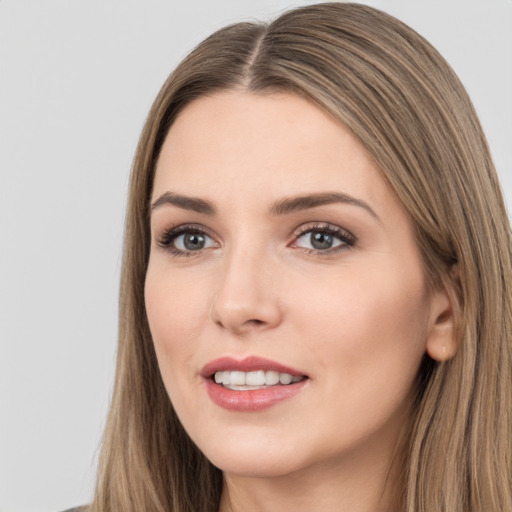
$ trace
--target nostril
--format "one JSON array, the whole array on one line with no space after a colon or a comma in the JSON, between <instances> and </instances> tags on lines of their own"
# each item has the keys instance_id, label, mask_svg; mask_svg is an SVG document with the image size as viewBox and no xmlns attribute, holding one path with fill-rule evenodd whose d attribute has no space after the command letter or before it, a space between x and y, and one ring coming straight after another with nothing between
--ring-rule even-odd
<instances>
[{"instance_id":1,"label":"nostril","mask_svg":"<svg viewBox=\"0 0 512 512\"><path fill-rule=\"evenodd\" d=\"M252 329L261 331L262 330L279 324L281 318L280 309L274 297L260 297L252 295L245 297L230 296L225 289L225 295L219 294L215 295L210 310L210 319L219 327L224 328L234 333L241 334Z\"/></svg>"},{"instance_id":2,"label":"nostril","mask_svg":"<svg viewBox=\"0 0 512 512\"><path fill-rule=\"evenodd\" d=\"M259 329L267 325L267 324L268 323L263 320L257 319L249 319L241 324L239 330L242 331L254 329L258 330Z\"/></svg>"}]
</instances>

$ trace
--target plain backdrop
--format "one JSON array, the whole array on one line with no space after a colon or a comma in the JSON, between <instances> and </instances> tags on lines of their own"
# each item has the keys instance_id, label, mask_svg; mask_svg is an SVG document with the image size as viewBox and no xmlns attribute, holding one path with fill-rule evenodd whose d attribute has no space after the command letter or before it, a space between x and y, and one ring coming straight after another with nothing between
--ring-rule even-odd
<instances>
[{"instance_id":1,"label":"plain backdrop","mask_svg":"<svg viewBox=\"0 0 512 512\"><path fill-rule=\"evenodd\" d=\"M141 127L154 96L173 67L205 36L228 23L254 18L267 20L289 7L310 3L275 0L0 0L0 512L54 512L90 501L94 482L97 451L113 383L117 322L117 296L124 211L129 169ZM375 0L367 3L399 17L429 39L450 62L469 90L489 139L508 203L512 204L512 0Z\"/></svg>"}]
</instances>

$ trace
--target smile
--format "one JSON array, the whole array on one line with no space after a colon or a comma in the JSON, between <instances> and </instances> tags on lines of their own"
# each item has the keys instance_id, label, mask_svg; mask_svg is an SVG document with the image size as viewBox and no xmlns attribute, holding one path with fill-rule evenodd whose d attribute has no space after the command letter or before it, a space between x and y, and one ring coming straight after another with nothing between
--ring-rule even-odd
<instances>
[{"instance_id":1,"label":"smile","mask_svg":"<svg viewBox=\"0 0 512 512\"><path fill-rule=\"evenodd\" d=\"M301 392L309 381L309 377L302 372L268 359L255 356L251 356L239 361L231 357L223 357L210 362L203 367L201 374L205 382L207 394L213 403L228 411L239 412L256 412L270 407L278 403L290 399Z\"/></svg>"},{"instance_id":2,"label":"smile","mask_svg":"<svg viewBox=\"0 0 512 512\"><path fill-rule=\"evenodd\" d=\"M304 376L294 376L289 373L266 370L257 370L248 372L240 371L219 371L215 372L214 377L215 382L228 389L240 391L246 391L260 389L264 389L271 386L284 385L289 385L293 383L299 382L305 378Z\"/></svg>"}]
</instances>

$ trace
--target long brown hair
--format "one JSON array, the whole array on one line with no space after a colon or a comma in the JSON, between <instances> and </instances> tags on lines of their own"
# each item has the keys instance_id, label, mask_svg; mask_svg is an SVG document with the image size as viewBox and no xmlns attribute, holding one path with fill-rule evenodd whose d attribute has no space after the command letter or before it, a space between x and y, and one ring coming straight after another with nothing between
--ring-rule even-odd
<instances>
[{"instance_id":1,"label":"long brown hair","mask_svg":"<svg viewBox=\"0 0 512 512\"><path fill-rule=\"evenodd\" d=\"M401 510L412 512L493 512L512 510L511 432L512 394L512 273L510 229L498 181L483 132L467 93L450 67L431 45L410 28L385 13L363 5L331 2L291 10L269 24L241 23L220 30L201 43L168 78L155 101L144 126L133 165L128 204L121 289L119 343L115 386L101 453L96 494L90 509L96 512L134 511L211 512L218 510L222 481L221 471L211 465L187 436L174 413L161 379L146 318L143 289L149 252L148 206L156 161L165 136L177 114L195 98L223 89L237 89L261 93L288 91L305 97L351 129L365 145L412 218L430 287L446 287L455 303L459 349L454 358L441 364L426 356L418 377L417 401L411 417L410 438L405 448Z\"/></svg>"}]
</instances>

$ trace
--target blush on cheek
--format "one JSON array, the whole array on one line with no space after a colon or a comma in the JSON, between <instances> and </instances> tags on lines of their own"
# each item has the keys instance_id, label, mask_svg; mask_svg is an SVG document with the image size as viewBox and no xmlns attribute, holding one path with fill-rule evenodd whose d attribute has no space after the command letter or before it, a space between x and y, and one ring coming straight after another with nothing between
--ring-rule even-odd
<instances>
[{"instance_id":1,"label":"blush on cheek","mask_svg":"<svg viewBox=\"0 0 512 512\"><path fill-rule=\"evenodd\" d=\"M162 280L155 279L149 273L146 282L145 293L146 309L150 330L161 369L162 374L169 373L173 361L182 361L180 372L186 366L186 362L192 357L199 342L201 327L204 323L204 311L197 311L204 308L204 299L197 298L193 294L180 293L180 287Z\"/></svg>"},{"instance_id":2,"label":"blush on cheek","mask_svg":"<svg viewBox=\"0 0 512 512\"><path fill-rule=\"evenodd\" d=\"M330 302L324 300L324 295L318 300L314 293L308 294L307 305L309 309L299 321L304 322L300 330L307 333L316 340L318 353L331 354L335 351L344 367L350 372L361 364L369 364L375 360L375 368L389 365L390 369L398 362L411 359L414 367L423 354L426 335L426 322L428 307L425 297L422 277L412 275L410 280L405 280L394 273L394 280L387 277L383 268L380 273L372 276L373 286L360 286L356 279L351 277L322 291L330 296ZM312 305L322 305L312 309ZM325 365L331 364L326 360Z\"/></svg>"}]
</instances>

